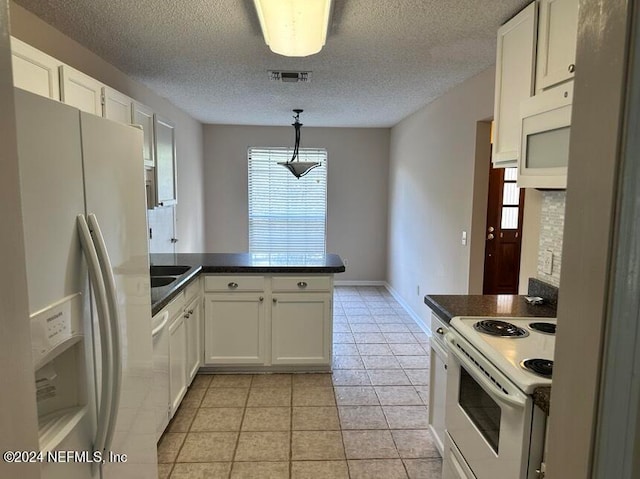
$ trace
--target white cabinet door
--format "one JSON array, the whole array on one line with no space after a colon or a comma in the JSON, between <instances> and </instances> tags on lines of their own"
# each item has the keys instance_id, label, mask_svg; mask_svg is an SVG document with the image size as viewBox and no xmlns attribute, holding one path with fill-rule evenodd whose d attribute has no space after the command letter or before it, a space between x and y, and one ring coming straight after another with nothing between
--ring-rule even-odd
<instances>
[{"instance_id":1,"label":"white cabinet door","mask_svg":"<svg viewBox=\"0 0 640 479\"><path fill-rule=\"evenodd\" d=\"M198 295L185 309L185 316L187 343L187 383L190 384L197 372L201 364L202 352L201 344L202 298Z\"/></svg>"},{"instance_id":2,"label":"white cabinet door","mask_svg":"<svg viewBox=\"0 0 640 479\"><path fill-rule=\"evenodd\" d=\"M331 361L332 331L331 293L281 293L273 295L272 304L272 364L306 364L329 365Z\"/></svg>"},{"instance_id":3,"label":"white cabinet door","mask_svg":"<svg viewBox=\"0 0 640 479\"><path fill-rule=\"evenodd\" d=\"M506 167L515 166L519 157L520 145L520 103L533 95L536 40L537 12L537 2L532 3L498 30L494 114L494 138L492 159L494 167Z\"/></svg>"},{"instance_id":4,"label":"white cabinet door","mask_svg":"<svg viewBox=\"0 0 640 479\"><path fill-rule=\"evenodd\" d=\"M154 114L155 153L156 163L156 189L157 201L159 206L165 206L176 204L177 200L176 167L176 156L175 127L171 122Z\"/></svg>"},{"instance_id":5,"label":"white cabinet door","mask_svg":"<svg viewBox=\"0 0 640 479\"><path fill-rule=\"evenodd\" d=\"M205 364L213 365L222 364L265 364L265 308L264 293L231 293L227 294L205 294Z\"/></svg>"},{"instance_id":6,"label":"white cabinet door","mask_svg":"<svg viewBox=\"0 0 640 479\"><path fill-rule=\"evenodd\" d=\"M48 55L11 36L12 65L14 86L51 99L60 101L60 93L59 74L58 70L62 63Z\"/></svg>"},{"instance_id":7,"label":"white cabinet door","mask_svg":"<svg viewBox=\"0 0 640 479\"><path fill-rule=\"evenodd\" d=\"M171 416L174 415L183 398L187 388L187 369L186 365L187 355L186 331L184 314L181 311L172 321L169 327L169 351L170 365L169 376L171 411Z\"/></svg>"},{"instance_id":8,"label":"white cabinet door","mask_svg":"<svg viewBox=\"0 0 640 479\"><path fill-rule=\"evenodd\" d=\"M156 411L156 440L159 440L161 436L168 424L170 415L170 398L169 375L170 366L169 353L169 332L168 328L169 310L163 310L152 318L153 360L153 394Z\"/></svg>"},{"instance_id":9,"label":"white cabinet door","mask_svg":"<svg viewBox=\"0 0 640 479\"><path fill-rule=\"evenodd\" d=\"M579 7L578 0L541 0L540 5L537 63L536 68L536 92L540 92L570 79L574 78L578 18L578 11Z\"/></svg>"},{"instance_id":10,"label":"white cabinet door","mask_svg":"<svg viewBox=\"0 0 640 479\"><path fill-rule=\"evenodd\" d=\"M103 109L103 117L126 124L131 124L132 114L132 99L129 97L109 87L105 86L102 93L104 102Z\"/></svg>"},{"instance_id":11,"label":"white cabinet door","mask_svg":"<svg viewBox=\"0 0 640 479\"><path fill-rule=\"evenodd\" d=\"M102 92L103 84L85 74L66 65L62 65L60 69L61 93L61 100L65 103L81 110L98 116L102 116Z\"/></svg>"},{"instance_id":12,"label":"white cabinet door","mask_svg":"<svg viewBox=\"0 0 640 479\"><path fill-rule=\"evenodd\" d=\"M131 123L142 126L143 132L143 154L145 167L155 167L154 134L154 130L153 111L149 108L137 102L133 102L132 109L132 114Z\"/></svg>"},{"instance_id":13,"label":"white cabinet door","mask_svg":"<svg viewBox=\"0 0 640 479\"><path fill-rule=\"evenodd\" d=\"M447 352L441 348L436 340L432 340L430 350L430 377L429 400L429 427L435 440L436 445L442 455L444 453L445 425L445 410L447 366Z\"/></svg>"}]
</instances>

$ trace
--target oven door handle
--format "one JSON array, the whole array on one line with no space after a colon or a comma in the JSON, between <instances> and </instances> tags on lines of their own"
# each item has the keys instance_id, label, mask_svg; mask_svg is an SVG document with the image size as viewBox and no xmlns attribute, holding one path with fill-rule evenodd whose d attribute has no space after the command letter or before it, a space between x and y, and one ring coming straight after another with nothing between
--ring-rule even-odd
<instances>
[{"instance_id":1,"label":"oven door handle","mask_svg":"<svg viewBox=\"0 0 640 479\"><path fill-rule=\"evenodd\" d=\"M478 372L478 367L472 361L459 351L455 343L453 335L447 334L445 339L449 347L449 350L460 363L462 365L466 366L466 370L476 381L482 385L486 392L492 396L496 402L508 404L515 407L524 408L527 402L527 396L516 391L507 393L501 389L483 374Z\"/></svg>"}]
</instances>

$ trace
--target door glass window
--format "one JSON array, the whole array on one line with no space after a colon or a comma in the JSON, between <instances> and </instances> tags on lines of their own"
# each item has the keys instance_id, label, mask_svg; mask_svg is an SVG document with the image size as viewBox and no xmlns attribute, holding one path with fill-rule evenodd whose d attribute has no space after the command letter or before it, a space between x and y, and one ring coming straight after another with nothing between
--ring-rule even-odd
<instances>
[{"instance_id":1,"label":"door glass window","mask_svg":"<svg viewBox=\"0 0 640 479\"><path fill-rule=\"evenodd\" d=\"M519 208L520 189L517 186L517 168L513 167L514 168L506 168L504 172L504 179L502 200L501 213L501 229L505 230L514 230L518 229Z\"/></svg>"},{"instance_id":2,"label":"door glass window","mask_svg":"<svg viewBox=\"0 0 640 479\"><path fill-rule=\"evenodd\" d=\"M484 437L495 452L498 454L501 415L501 410L497 403L493 400L461 365L460 372L459 404L476 427Z\"/></svg>"}]
</instances>

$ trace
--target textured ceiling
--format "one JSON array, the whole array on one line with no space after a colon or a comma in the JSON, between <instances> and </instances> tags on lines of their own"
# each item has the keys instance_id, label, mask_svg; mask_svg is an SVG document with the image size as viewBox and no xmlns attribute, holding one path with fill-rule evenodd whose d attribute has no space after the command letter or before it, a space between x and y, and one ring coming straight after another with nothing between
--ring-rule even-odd
<instances>
[{"instance_id":1,"label":"textured ceiling","mask_svg":"<svg viewBox=\"0 0 640 479\"><path fill-rule=\"evenodd\" d=\"M204 123L263 125L282 125L290 123L292 108L303 108L302 122L308 126L388 127L393 125L457 84L495 63L495 40L498 27L531 0L334 0L332 23L326 45L320 53L306 58L287 58L272 53L264 43L252 0L15 0L21 5ZM312 82L295 84L270 82L267 70L311 70Z\"/></svg>"}]
</instances>

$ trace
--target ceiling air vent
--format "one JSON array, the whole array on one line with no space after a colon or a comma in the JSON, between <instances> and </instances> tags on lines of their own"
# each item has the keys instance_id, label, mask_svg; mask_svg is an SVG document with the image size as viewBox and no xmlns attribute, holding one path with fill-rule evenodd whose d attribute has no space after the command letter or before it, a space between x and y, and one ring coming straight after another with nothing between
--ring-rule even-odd
<instances>
[{"instance_id":1,"label":"ceiling air vent","mask_svg":"<svg viewBox=\"0 0 640 479\"><path fill-rule=\"evenodd\" d=\"M310 82L311 78L311 72L305 71L268 71L269 77L271 81L290 83L306 82Z\"/></svg>"}]
</instances>

